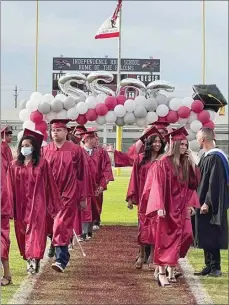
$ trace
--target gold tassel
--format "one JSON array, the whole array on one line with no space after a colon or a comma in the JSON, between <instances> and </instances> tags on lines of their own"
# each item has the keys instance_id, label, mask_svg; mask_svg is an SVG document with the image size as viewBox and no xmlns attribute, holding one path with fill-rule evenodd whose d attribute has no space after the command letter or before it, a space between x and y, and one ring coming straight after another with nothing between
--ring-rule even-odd
<instances>
[{"instance_id":1,"label":"gold tassel","mask_svg":"<svg viewBox=\"0 0 229 305\"><path fill-rule=\"evenodd\" d=\"M225 106L224 106L220 108L219 115L221 116L225 116Z\"/></svg>"}]
</instances>

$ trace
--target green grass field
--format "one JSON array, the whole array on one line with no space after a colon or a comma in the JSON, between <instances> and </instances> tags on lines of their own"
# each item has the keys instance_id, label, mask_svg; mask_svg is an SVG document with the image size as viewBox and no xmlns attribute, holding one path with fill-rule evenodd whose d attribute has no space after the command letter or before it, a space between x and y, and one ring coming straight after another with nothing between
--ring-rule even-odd
<instances>
[{"instance_id":1,"label":"green grass field","mask_svg":"<svg viewBox=\"0 0 229 305\"><path fill-rule=\"evenodd\" d=\"M129 169L123 169L120 177L116 177L115 181L110 183L108 189L105 193L102 217L102 225L137 225L137 214L136 207L132 210L127 209L125 199L128 183L130 171ZM21 282L26 276L26 267L25 263L21 258L19 254L15 238L14 231L12 225L11 236L12 244L10 254L10 260L14 285L2 288L2 294L1 303L6 304L19 287ZM222 265L224 274L222 278L215 279L213 278L203 278L202 281L209 294L212 298L215 304L228 304L228 251L222 251ZM201 270L203 266L203 257L202 250L195 249L191 249L188 255L188 259L196 270Z\"/></svg>"}]
</instances>

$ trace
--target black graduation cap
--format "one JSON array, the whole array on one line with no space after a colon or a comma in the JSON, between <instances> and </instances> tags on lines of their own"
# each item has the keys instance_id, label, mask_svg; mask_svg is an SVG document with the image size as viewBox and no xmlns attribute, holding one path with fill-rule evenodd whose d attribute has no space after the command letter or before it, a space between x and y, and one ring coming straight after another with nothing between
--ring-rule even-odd
<instances>
[{"instance_id":1,"label":"black graduation cap","mask_svg":"<svg viewBox=\"0 0 229 305\"><path fill-rule=\"evenodd\" d=\"M204 109L210 109L216 112L221 108L222 108L228 104L225 98L219 89L215 84L207 85L202 84L198 85L193 85L193 92L194 90L193 96L192 96L194 100L200 100L202 101L204 105Z\"/></svg>"}]
</instances>

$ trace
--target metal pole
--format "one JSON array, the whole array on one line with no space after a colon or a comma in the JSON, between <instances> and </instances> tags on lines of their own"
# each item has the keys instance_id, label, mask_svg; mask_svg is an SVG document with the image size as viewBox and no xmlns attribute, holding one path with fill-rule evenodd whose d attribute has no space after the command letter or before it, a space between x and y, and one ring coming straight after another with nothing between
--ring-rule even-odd
<instances>
[{"instance_id":1,"label":"metal pole","mask_svg":"<svg viewBox=\"0 0 229 305\"><path fill-rule=\"evenodd\" d=\"M205 0L202 0L202 80L203 84L205 84L206 78L206 39L205 22Z\"/></svg>"},{"instance_id":2,"label":"metal pole","mask_svg":"<svg viewBox=\"0 0 229 305\"><path fill-rule=\"evenodd\" d=\"M121 79L121 29L122 21L121 23L122 13L122 5L119 12L119 29L118 46L118 56L117 73L117 87L119 86ZM116 149L119 151L123 150L122 149L122 127L118 126L116 126ZM117 176L119 176L121 172L121 169L119 168L117 168Z\"/></svg>"},{"instance_id":3,"label":"metal pole","mask_svg":"<svg viewBox=\"0 0 229 305\"><path fill-rule=\"evenodd\" d=\"M107 144L107 124L104 125L103 134L103 144Z\"/></svg>"},{"instance_id":4,"label":"metal pole","mask_svg":"<svg viewBox=\"0 0 229 305\"><path fill-rule=\"evenodd\" d=\"M39 2L40 1L36 0L36 37L35 35L36 39L36 43L35 58L35 91L39 90L38 89L38 42L39 26Z\"/></svg>"}]
</instances>

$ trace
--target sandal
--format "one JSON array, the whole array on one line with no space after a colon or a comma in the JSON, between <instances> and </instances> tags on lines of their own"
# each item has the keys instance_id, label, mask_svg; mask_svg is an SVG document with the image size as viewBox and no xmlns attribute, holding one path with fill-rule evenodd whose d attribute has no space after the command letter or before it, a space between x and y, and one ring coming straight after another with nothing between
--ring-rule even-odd
<instances>
[{"instance_id":1,"label":"sandal","mask_svg":"<svg viewBox=\"0 0 229 305\"><path fill-rule=\"evenodd\" d=\"M135 264L136 269L142 269L143 263L144 265L145 257L143 257L139 256Z\"/></svg>"},{"instance_id":2,"label":"sandal","mask_svg":"<svg viewBox=\"0 0 229 305\"><path fill-rule=\"evenodd\" d=\"M154 264L150 262L148 265L148 269L151 271L155 271L155 265Z\"/></svg>"},{"instance_id":3,"label":"sandal","mask_svg":"<svg viewBox=\"0 0 229 305\"><path fill-rule=\"evenodd\" d=\"M9 277L3 276L1 279L1 286L6 286L12 284L12 279L10 275ZM4 281L5 279L5 283Z\"/></svg>"},{"instance_id":4,"label":"sandal","mask_svg":"<svg viewBox=\"0 0 229 305\"><path fill-rule=\"evenodd\" d=\"M169 283L166 283L162 284L160 280L160 275L162 275L166 276L166 273L158 273L158 276L157 281L159 286L163 288L167 287L171 287L173 286Z\"/></svg>"}]
</instances>

